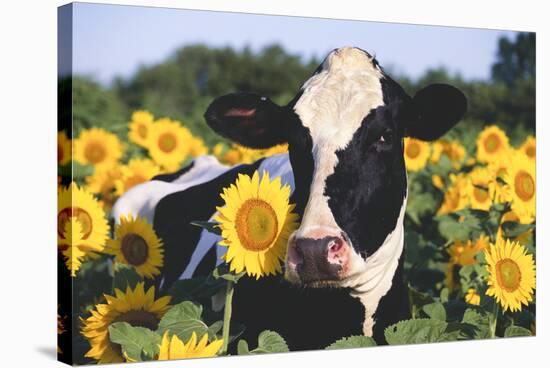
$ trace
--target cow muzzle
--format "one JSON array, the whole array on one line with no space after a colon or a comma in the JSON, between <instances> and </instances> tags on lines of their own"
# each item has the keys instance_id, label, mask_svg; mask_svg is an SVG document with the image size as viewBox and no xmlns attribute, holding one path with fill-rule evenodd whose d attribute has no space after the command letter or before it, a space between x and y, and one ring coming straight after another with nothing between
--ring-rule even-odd
<instances>
[{"instance_id":1,"label":"cow muzzle","mask_svg":"<svg viewBox=\"0 0 550 368\"><path fill-rule=\"evenodd\" d=\"M289 242L286 263L286 278L291 282L315 286L323 286L323 284L330 284L341 280L347 271L350 254L350 246L349 242L344 234L336 235L316 234L316 236L306 237L292 236Z\"/></svg>"}]
</instances>

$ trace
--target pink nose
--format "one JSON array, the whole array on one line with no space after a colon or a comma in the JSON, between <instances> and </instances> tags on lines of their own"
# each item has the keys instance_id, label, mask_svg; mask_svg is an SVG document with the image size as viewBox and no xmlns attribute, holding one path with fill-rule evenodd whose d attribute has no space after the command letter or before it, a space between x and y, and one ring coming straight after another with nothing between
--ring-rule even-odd
<instances>
[{"instance_id":1,"label":"pink nose","mask_svg":"<svg viewBox=\"0 0 550 368\"><path fill-rule=\"evenodd\" d=\"M349 246L342 236L327 236L320 238L295 238L290 241L287 256L287 263L290 268L295 271L303 282L319 281L324 280L336 280L346 268L349 256Z\"/></svg>"}]
</instances>

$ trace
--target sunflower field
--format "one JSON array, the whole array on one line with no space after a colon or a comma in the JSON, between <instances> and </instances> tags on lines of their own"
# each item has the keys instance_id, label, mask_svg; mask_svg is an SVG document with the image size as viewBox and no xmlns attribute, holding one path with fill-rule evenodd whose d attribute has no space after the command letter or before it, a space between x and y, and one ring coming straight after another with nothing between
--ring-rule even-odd
<instances>
[{"instance_id":1,"label":"sunflower field","mask_svg":"<svg viewBox=\"0 0 550 368\"><path fill-rule=\"evenodd\" d=\"M288 147L282 145L263 150L250 149L214 137L200 126L194 112L184 119L174 111L174 118L164 116L174 110L168 105L151 109L136 105L132 89L148 78L146 73L131 83L118 85L133 108L126 110L101 100L93 107L94 89L78 90L78 80L73 80L73 95L82 102L73 110L73 129L58 131L58 202L57 225L58 263L58 353L61 360L77 364L110 363L206 357L234 354L244 355L289 351L284 337L276 331L263 331L254 342L239 338L246 327L232 320L233 287L243 277L255 279L281 273L288 236L298 226L299 219L290 200L290 187L281 184L280 178L256 174L242 176L218 194L225 201L213 223L194 223L221 236L220 246L228 251L210 277L179 280L169 290L160 290L152 285L165 263L163 241L145 218L131 216L113 219L111 211L116 200L130 189L157 176L176 171L203 155L212 155L223 164L235 165L286 152ZM403 142L409 190L405 221L405 277L408 283L411 318L386 328L385 337L389 345L536 335L536 169L536 142L533 129L527 124L515 126L503 117L504 124L496 120L472 121L460 123L440 140L429 143L405 137ZM374 340L364 336L343 336L326 349L375 346ZM263 219L277 218L263 233L253 226L246 228L241 220L243 214ZM193 109L203 112L210 96L196 97ZM213 310L211 297L222 294L224 308ZM497 110L474 101L474 112ZM146 95L142 101L157 101L155 95ZM213 95L223 93L211 87ZM477 85L480 94L488 92ZM117 111L111 117L105 111Z\"/></svg>"},{"instance_id":2,"label":"sunflower field","mask_svg":"<svg viewBox=\"0 0 550 368\"><path fill-rule=\"evenodd\" d=\"M297 226L298 218L289 202L290 188L282 186L279 178L241 175L235 184L219 193L225 201L214 224L198 224L223 236L220 245L228 248L223 265L216 269L208 280L184 280L168 294L145 286L147 281L158 275L163 264L163 242L144 218L123 217L115 223L109 221L113 202L131 188L160 174L174 171L197 156L210 153L226 164L247 163L269 155L285 152L285 145L262 151L218 144L210 149L181 122L165 118L156 119L148 111L133 112L129 121L127 141L122 141L113 133L100 128L85 129L72 140L62 131L58 137L60 173L74 165L77 174L69 184L59 184L58 235L61 275L68 275L74 283L76 310L71 323L75 331L73 353L81 354L77 363L101 363L212 356L226 354L229 343L237 343L239 354L287 351L284 336L269 330L259 337L257 349L248 349L250 343L230 334L230 311L215 321L208 320L216 313L207 310L211 305L196 303L226 287L226 303L231 304L231 286L242 277L259 277L280 272L288 236ZM429 143L405 137L404 152L410 187L406 221L406 272L409 283L412 319L400 322L386 330L387 343L394 344L535 335L535 169L536 147L534 136L527 136L519 146L512 146L506 133L496 125L489 125L479 132L468 146L451 137ZM242 223L237 217L238 205L233 199L246 197L272 205L283 220L279 229L274 229L278 241L262 243L252 229L250 244L243 244L249 254L255 252L265 260L261 263L253 262L236 245ZM331 347L372 346L373 339L344 336ZM70 315L58 316L60 336L68 333L64 323ZM142 153L138 158L131 158L124 152L131 145ZM261 217L266 206L248 208Z\"/></svg>"}]
</instances>

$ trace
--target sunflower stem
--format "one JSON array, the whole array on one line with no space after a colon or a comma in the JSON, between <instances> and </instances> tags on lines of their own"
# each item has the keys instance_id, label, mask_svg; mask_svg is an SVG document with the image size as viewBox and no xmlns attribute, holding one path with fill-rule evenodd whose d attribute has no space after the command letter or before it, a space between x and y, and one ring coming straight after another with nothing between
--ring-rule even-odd
<instances>
[{"instance_id":1,"label":"sunflower stem","mask_svg":"<svg viewBox=\"0 0 550 368\"><path fill-rule=\"evenodd\" d=\"M493 316L490 327L490 336L491 338L495 338L496 336L496 330L499 313L499 307L498 302L495 301L494 303L493 310Z\"/></svg>"},{"instance_id":2,"label":"sunflower stem","mask_svg":"<svg viewBox=\"0 0 550 368\"><path fill-rule=\"evenodd\" d=\"M224 310L223 328L222 331L223 344L220 353L223 355L227 353L227 350L229 341L230 323L232 311L232 301L234 290L234 282L229 280L228 279L226 287L226 294Z\"/></svg>"}]
</instances>

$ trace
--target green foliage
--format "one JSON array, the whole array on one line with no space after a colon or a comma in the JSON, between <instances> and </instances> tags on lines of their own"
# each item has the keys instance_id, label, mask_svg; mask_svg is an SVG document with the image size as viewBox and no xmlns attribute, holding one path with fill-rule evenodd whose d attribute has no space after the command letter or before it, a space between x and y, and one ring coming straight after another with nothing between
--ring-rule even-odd
<instances>
[{"instance_id":1,"label":"green foliage","mask_svg":"<svg viewBox=\"0 0 550 368\"><path fill-rule=\"evenodd\" d=\"M213 277L217 279L221 279L235 283L239 281L239 279L243 277L246 273L245 271L241 271L240 273L236 273L229 271L229 266L228 268L227 264L223 264L219 266L213 271Z\"/></svg>"},{"instance_id":2,"label":"green foliage","mask_svg":"<svg viewBox=\"0 0 550 368\"><path fill-rule=\"evenodd\" d=\"M475 326L475 330L473 338L478 339L485 339L490 338L490 324L493 317L490 313L480 308L468 308L464 313L463 317L462 322Z\"/></svg>"},{"instance_id":3,"label":"green foliage","mask_svg":"<svg viewBox=\"0 0 550 368\"><path fill-rule=\"evenodd\" d=\"M356 348L376 346L377 345L375 341L372 337L364 336L349 336L338 340L327 347L326 346L326 350L342 349L351 348Z\"/></svg>"},{"instance_id":4,"label":"green foliage","mask_svg":"<svg viewBox=\"0 0 550 368\"><path fill-rule=\"evenodd\" d=\"M117 288L121 290L121 291L125 291L128 286L133 290L138 282L142 281L141 276L137 273L133 267L118 263L114 265L114 270L113 289Z\"/></svg>"},{"instance_id":5,"label":"green foliage","mask_svg":"<svg viewBox=\"0 0 550 368\"><path fill-rule=\"evenodd\" d=\"M219 330L219 323L213 325L209 327L202 319L203 307L199 305L186 301L172 307L163 317L159 323L157 333L161 335L168 331L173 334L177 335L180 340L184 341L188 341L194 331L199 338L206 333L208 334L210 339L214 338Z\"/></svg>"},{"instance_id":6,"label":"green foliage","mask_svg":"<svg viewBox=\"0 0 550 368\"><path fill-rule=\"evenodd\" d=\"M401 321L385 329L385 337L388 344L393 345L422 343L448 341L450 337L446 332L448 326L447 322L436 319L414 319Z\"/></svg>"},{"instance_id":7,"label":"green foliage","mask_svg":"<svg viewBox=\"0 0 550 368\"><path fill-rule=\"evenodd\" d=\"M109 337L112 342L121 345L121 351L127 355L131 360L140 361L152 360L158 353L161 336L147 328L141 327L134 327L126 322L117 322L109 325Z\"/></svg>"},{"instance_id":8,"label":"green foliage","mask_svg":"<svg viewBox=\"0 0 550 368\"><path fill-rule=\"evenodd\" d=\"M517 326L512 325L507 328L506 329L504 333L505 338L506 337L511 337L528 336L532 336L531 331L523 327Z\"/></svg>"},{"instance_id":9,"label":"green foliage","mask_svg":"<svg viewBox=\"0 0 550 368\"><path fill-rule=\"evenodd\" d=\"M273 331L267 330L260 333L258 337L258 345L256 349L250 350L248 344L245 340L240 340L238 344L238 355L261 354L269 353L288 352L289 350L286 341L277 333Z\"/></svg>"}]
</instances>

